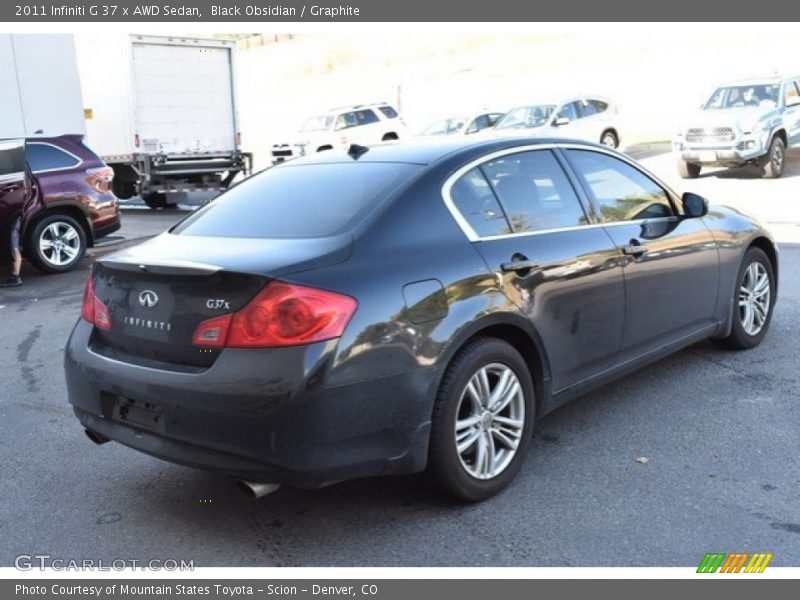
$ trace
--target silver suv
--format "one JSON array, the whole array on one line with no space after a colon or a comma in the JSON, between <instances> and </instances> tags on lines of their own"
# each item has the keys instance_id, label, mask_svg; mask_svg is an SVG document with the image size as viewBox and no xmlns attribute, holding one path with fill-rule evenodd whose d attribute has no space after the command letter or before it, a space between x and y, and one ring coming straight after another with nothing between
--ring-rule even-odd
<instances>
[{"instance_id":1,"label":"silver suv","mask_svg":"<svg viewBox=\"0 0 800 600\"><path fill-rule=\"evenodd\" d=\"M704 166L738 166L746 164L755 164L763 168L764 177L779 178L784 171L786 147L800 144L800 76L788 77L775 76L727 83L718 87L692 118L687 127L678 133L673 143L680 175L684 178L696 178Z\"/></svg>"}]
</instances>

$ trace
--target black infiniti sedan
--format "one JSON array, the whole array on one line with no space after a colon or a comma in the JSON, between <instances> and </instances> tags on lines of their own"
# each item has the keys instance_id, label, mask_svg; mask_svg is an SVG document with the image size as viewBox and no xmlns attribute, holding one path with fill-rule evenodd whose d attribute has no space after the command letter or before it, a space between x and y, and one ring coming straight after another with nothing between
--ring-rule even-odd
<instances>
[{"instance_id":1,"label":"black infiniti sedan","mask_svg":"<svg viewBox=\"0 0 800 600\"><path fill-rule=\"evenodd\" d=\"M494 495L511 481L525 459L536 419L580 394L706 337L738 350L757 346L767 333L778 288L777 249L769 233L751 218L688 193L681 198L628 157L599 145L561 140L517 139L357 147L343 154L326 153L286 163L246 180L157 238L98 260L86 285L82 314L68 342L65 363L70 402L90 438L98 444L113 440L168 461L230 474L256 497L284 484L313 488L355 477L422 472L459 499L474 501Z\"/></svg>"}]
</instances>

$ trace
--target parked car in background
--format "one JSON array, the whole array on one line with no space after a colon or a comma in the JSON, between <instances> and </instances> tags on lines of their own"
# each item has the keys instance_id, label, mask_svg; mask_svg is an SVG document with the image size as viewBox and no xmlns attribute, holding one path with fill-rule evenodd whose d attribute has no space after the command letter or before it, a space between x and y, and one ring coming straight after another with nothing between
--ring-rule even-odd
<instances>
[{"instance_id":1,"label":"parked car in background","mask_svg":"<svg viewBox=\"0 0 800 600\"><path fill-rule=\"evenodd\" d=\"M466 135L473 134L492 127L504 116L505 112L493 111L482 111L476 114L451 116L444 118L435 121L419 132L418 136L429 136Z\"/></svg>"},{"instance_id":2,"label":"parked car in background","mask_svg":"<svg viewBox=\"0 0 800 600\"><path fill-rule=\"evenodd\" d=\"M777 249L769 233L752 218L689 193L679 196L630 158L597 144L542 138L496 140L454 137L443 140L382 145L302 158L252 176L156 238L97 260L87 281L82 311L66 347L65 364L69 400L90 439L99 444L112 440L162 459L233 475L250 494L260 496L283 483L314 488L350 478L429 471L430 479L461 500L478 501L497 493L512 480L528 453L535 421L562 404L632 370L708 337L737 350L757 346L767 334L778 289Z\"/></svg>"},{"instance_id":3,"label":"parked car in background","mask_svg":"<svg viewBox=\"0 0 800 600\"><path fill-rule=\"evenodd\" d=\"M779 178L784 171L787 147L800 145L800 76L783 77L775 76L733 82L720 85L675 137L673 144L679 173L683 178L696 178L704 166L736 166L754 164L762 168L764 177Z\"/></svg>"},{"instance_id":4,"label":"parked car in background","mask_svg":"<svg viewBox=\"0 0 800 600\"><path fill-rule=\"evenodd\" d=\"M121 223L118 201L110 189L114 172L84 144L80 135L69 135L53 138L35 138L26 140L24 148L29 170L28 194L22 194L19 181L6 184L6 189L12 191L3 199L3 237L7 236L4 228L18 218L22 219L21 243L24 256L39 270L50 273L67 271L76 265L83 257L87 248L93 246L97 240L119 229Z\"/></svg>"},{"instance_id":5,"label":"parked car in background","mask_svg":"<svg viewBox=\"0 0 800 600\"><path fill-rule=\"evenodd\" d=\"M517 107L508 112L489 132L496 136L518 135L529 136L552 136L584 140L597 143L613 148L620 147L620 133L617 108L608 100L594 95L556 99Z\"/></svg>"},{"instance_id":6,"label":"parked car in background","mask_svg":"<svg viewBox=\"0 0 800 600\"><path fill-rule=\"evenodd\" d=\"M81 74L81 86L86 109L87 140L115 173L114 193L123 200L139 195L153 209L176 205L184 193L196 191L222 191L232 184L235 178L251 172L252 154L243 151L237 110L235 41L172 36L131 35L98 30L90 35L75 36Z\"/></svg>"},{"instance_id":7,"label":"parked car in background","mask_svg":"<svg viewBox=\"0 0 800 600\"><path fill-rule=\"evenodd\" d=\"M296 140L290 142L274 144L272 148L272 163L276 164L296 157L334 149L344 149L353 144L370 145L384 141L397 140L406 135L406 127L395 108L385 102L375 104L359 105L331 110L325 113L308 118L300 129Z\"/></svg>"}]
</instances>

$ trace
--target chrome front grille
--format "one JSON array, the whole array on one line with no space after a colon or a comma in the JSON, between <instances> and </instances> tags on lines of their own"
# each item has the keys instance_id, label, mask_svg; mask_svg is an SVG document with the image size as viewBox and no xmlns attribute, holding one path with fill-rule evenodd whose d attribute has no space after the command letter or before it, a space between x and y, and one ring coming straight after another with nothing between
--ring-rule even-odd
<instances>
[{"instance_id":1,"label":"chrome front grille","mask_svg":"<svg viewBox=\"0 0 800 600\"><path fill-rule=\"evenodd\" d=\"M735 140L735 132L733 128L729 127L715 127L710 129L698 128L691 128L687 130L686 137L686 141L690 143L706 143L729 142Z\"/></svg>"}]
</instances>

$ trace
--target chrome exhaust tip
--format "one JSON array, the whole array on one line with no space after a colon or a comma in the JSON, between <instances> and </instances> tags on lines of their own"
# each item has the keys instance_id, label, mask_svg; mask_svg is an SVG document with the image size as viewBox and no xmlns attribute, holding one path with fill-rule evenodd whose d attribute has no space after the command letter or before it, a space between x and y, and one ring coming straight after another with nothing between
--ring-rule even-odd
<instances>
[{"instance_id":1,"label":"chrome exhaust tip","mask_svg":"<svg viewBox=\"0 0 800 600\"><path fill-rule=\"evenodd\" d=\"M101 445L111 441L110 439L96 432L89 429L85 429L85 434L90 440L96 444Z\"/></svg>"},{"instance_id":2,"label":"chrome exhaust tip","mask_svg":"<svg viewBox=\"0 0 800 600\"><path fill-rule=\"evenodd\" d=\"M237 487L244 493L250 497L257 499L263 497L276 491L280 488L280 484L272 483L260 483L250 482L242 480L238 480L236 483Z\"/></svg>"}]
</instances>

